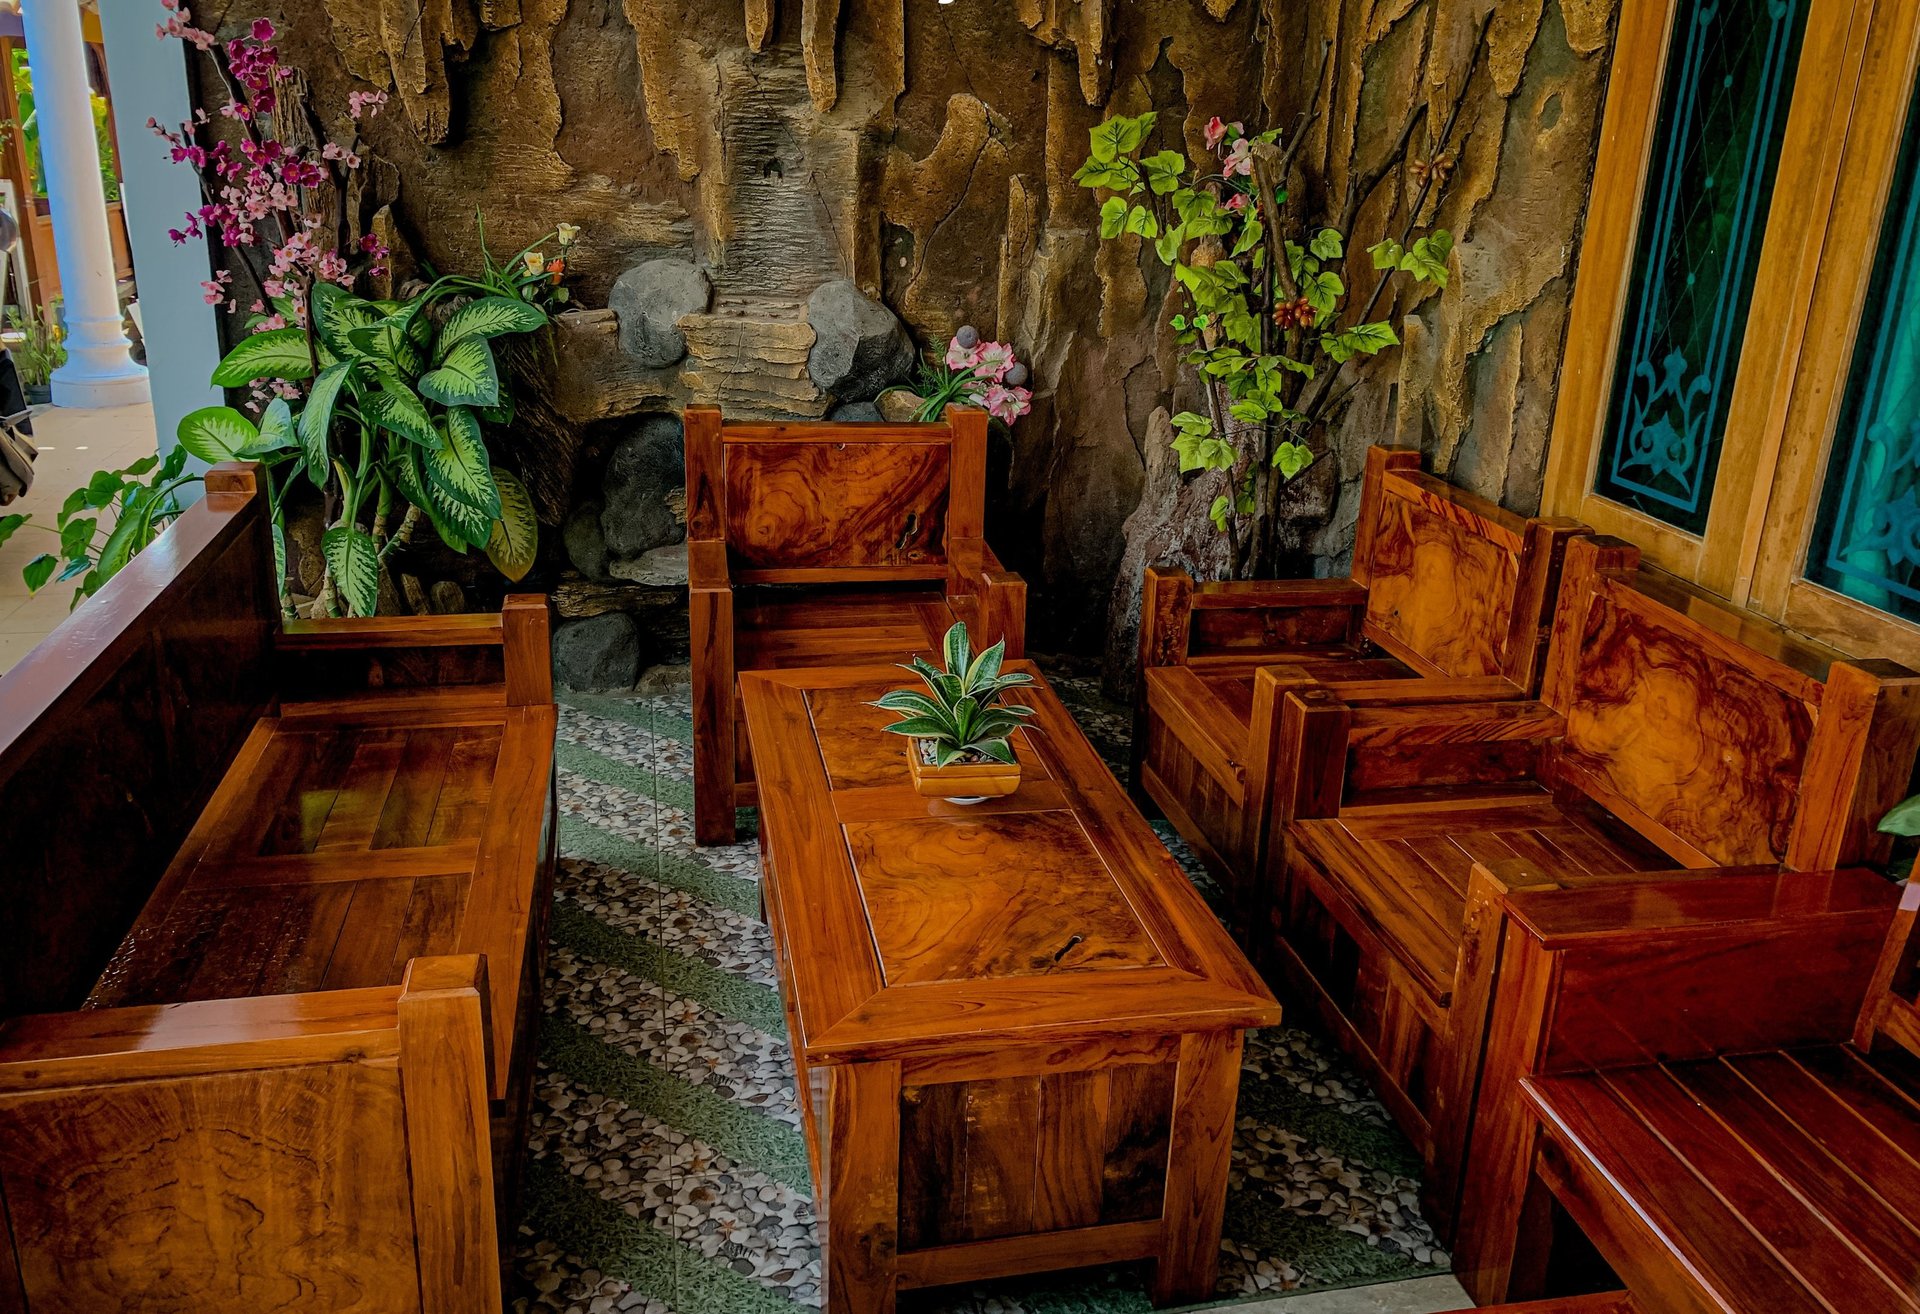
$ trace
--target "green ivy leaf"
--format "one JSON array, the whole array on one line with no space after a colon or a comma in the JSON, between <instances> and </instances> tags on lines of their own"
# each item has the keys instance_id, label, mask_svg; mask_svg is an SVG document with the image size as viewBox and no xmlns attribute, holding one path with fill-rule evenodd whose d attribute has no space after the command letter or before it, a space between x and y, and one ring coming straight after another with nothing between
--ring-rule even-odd
<instances>
[{"instance_id":1,"label":"green ivy leaf","mask_svg":"<svg viewBox=\"0 0 1920 1314\"><path fill-rule=\"evenodd\" d=\"M1187 161L1182 153L1168 149L1143 158L1138 162L1152 192L1157 195L1171 194L1181 186Z\"/></svg>"},{"instance_id":2,"label":"green ivy leaf","mask_svg":"<svg viewBox=\"0 0 1920 1314\"><path fill-rule=\"evenodd\" d=\"M1336 309L1339 297L1345 294L1345 284L1338 275L1330 271L1321 271L1301 281L1301 295L1316 312L1322 317L1331 315Z\"/></svg>"},{"instance_id":3,"label":"green ivy leaf","mask_svg":"<svg viewBox=\"0 0 1920 1314\"><path fill-rule=\"evenodd\" d=\"M1190 411L1184 411L1174 415L1170 421L1178 434L1203 437L1212 434L1213 426L1210 418Z\"/></svg>"},{"instance_id":4,"label":"green ivy leaf","mask_svg":"<svg viewBox=\"0 0 1920 1314\"><path fill-rule=\"evenodd\" d=\"M1159 236L1159 224L1151 211L1144 206L1134 205L1127 213L1125 227L1127 233L1151 240Z\"/></svg>"},{"instance_id":5,"label":"green ivy leaf","mask_svg":"<svg viewBox=\"0 0 1920 1314\"><path fill-rule=\"evenodd\" d=\"M240 341L222 360L212 374L211 381L214 386L238 388L263 379L300 380L312 376L312 366L306 330L297 326L250 335Z\"/></svg>"},{"instance_id":6,"label":"green ivy leaf","mask_svg":"<svg viewBox=\"0 0 1920 1314\"><path fill-rule=\"evenodd\" d=\"M1258 246L1264 235L1264 224L1257 218L1249 218L1242 227L1241 233L1229 252L1231 256L1238 257Z\"/></svg>"},{"instance_id":7,"label":"green ivy leaf","mask_svg":"<svg viewBox=\"0 0 1920 1314\"><path fill-rule=\"evenodd\" d=\"M373 615L377 607L379 570L377 548L371 536L356 527L342 524L326 530L322 540L323 554L341 598L346 602L349 615L365 617Z\"/></svg>"},{"instance_id":8,"label":"green ivy leaf","mask_svg":"<svg viewBox=\"0 0 1920 1314\"><path fill-rule=\"evenodd\" d=\"M1100 235L1102 239L1112 239L1120 236L1124 229L1128 207L1124 198L1117 196L1107 198L1100 210Z\"/></svg>"},{"instance_id":9,"label":"green ivy leaf","mask_svg":"<svg viewBox=\"0 0 1920 1314\"><path fill-rule=\"evenodd\" d=\"M1445 230L1438 230L1418 240L1401 257L1399 268L1411 272L1418 281L1429 281L1443 289L1447 287L1449 276L1447 261L1453 245L1452 235Z\"/></svg>"},{"instance_id":10,"label":"green ivy leaf","mask_svg":"<svg viewBox=\"0 0 1920 1314\"><path fill-rule=\"evenodd\" d=\"M1277 444L1271 461L1285 479L1291 479L1312 464L1314 457L1311 449L1304 444L1284 441Z\"/></svg>"},{"instance_id":11,"label":"green ivy leaf","mask_svg":"<svg viewBox=\"0 0 1920 1314\"><path fill-rule=\"evenodd\" d=\"M1209 509L1208 515L1217 530L1222 533L1227 532L1227 522L1232 508L1229 500L1224 494L1216 497Z\"/></svg>"},{"instance_id":12,"label":"green ivy leaf","mask_svg":"<svg viewBox=\"0 0 1920 1314\"><path fill-rule=\"evenodd\" d=\"M1119 191L1130 191L1138 185L1138 174L1131 162L1123 160L1104 162L1088 159L1072 177L1082 187Z\"/></svg>"},{"instance_id":13,"label":"green ivy leaf","mask_svg":"<svg viewBox=\"0 0 1920 1314\"><path fill-rule=\"evenodd\" d=\"M1321 345L1335 363L1343 363L1359 354L1373 355L1388 347L1398 345L1400 341L1390 323L1374 322L1354 326L1338 334L1322 334Z\"/></svg>"},{"instance_id":14,"label":"green ivy leaf","mask_svg":"<svg viewBox=\"0 0 1920 1314\"><path fill-rule=\"evenodd\" d=\"M1266 407L1253 398L1247 398L1232 404L1228 410L1231 415L1244 423L1255 424L1264 422L1268 417L1269 413Z\"/></svg>"},{"instance_id":15,"label":"green ivy leaf","mask_svg":"<svg viewBox=\"0 0 1920 1314\"><path fill-rule=\"evenodd\" d=\"M501 513L492 523L485 553L493 564L509 581L517 582L524 578L534 564L538 543L538 522L530 496L523 483L511 473L496 467L491 471L501 505Z\"/></svg>"},{"instance_id":16,"label":"green ivy leaf","mask_svg":"<svg viewBox=\"0 0 1920 1314\"><path fill-rule=\"evenodd\" d=\"M1386 239L1367 248L1376 270L1399 270L1406 250L1394 239Z\"/></svg>"},{"instance_id":17,"label":"green ivy leaf","mask_svg":"<svg viewBox=\"0 0 1920 1314\"><path fill-rule=\"evenodd\" d=\"M211 464L234 459L257 442L260 435L252 422L238 410L227 406L212 406L196 410L182 417L176 429L177 442L192 455Z\"/></svg>"},{"instance_id":18,"label":"green ivy leaf","mask_svg":"<svg viewBox=\"0 0 1920 1314\"><path fill-rule=\"evenodd\" d=\"M1332 260L1341 258L1344 253L1344 238L1338 230L1328 227L1320 230L1313 238L1310 244L1310 249L1313 255L1323 260Z\"/></svg>"},{"instance_id":19,"label":"green ivy leaf","mask_svg":"<svg viewBox=\"0 0 1920 1314\"><path fill-rule=\"evenodd\" d=\"M1090 147L1093 158L1104 163L1131 155L1140 148L1157 120L1156 112L1149 111L1133 118L1115 116L1090 129Z\"/></svg>"}]
</instances>

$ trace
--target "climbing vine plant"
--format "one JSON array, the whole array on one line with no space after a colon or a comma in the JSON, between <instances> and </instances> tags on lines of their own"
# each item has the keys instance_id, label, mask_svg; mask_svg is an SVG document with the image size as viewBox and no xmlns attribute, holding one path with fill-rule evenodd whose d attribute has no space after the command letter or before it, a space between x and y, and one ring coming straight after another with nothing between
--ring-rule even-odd
<instances>
[{"instance_id":1,"label":"climbing vine plant","mask_svg":"<svg viewBox=\"0 0 1920 1314\"><path fill-rule=\"evenodd\" d=\"M1324 429L1350 396L1365 361L1401 344L1394 322L1379 313L1398 283L1448 287L1453 235L1430 223L1456 156L1457 100L1424 159L1406 163L1415 190L1404 227L1355 252L1340 225L1317 218L1301 201L1294 161L1315 114L1304 114L1292 129L1250 130L1241 122L1212 118L1203 132L1208 156L1197 166L1182 149L1154 149L1159 113L1112 117L1090 130L1090 152L1074 179L1100 196L1101 239L1136 240L1172 273L1177 292L1171 326L1203 384L1207 412L1183 411L1172 417L1181 472L1218 481L1209 518L1229 539L1234 576L1271 573L1276 564L1277 499L1286 484L1308 468L1324 448ZM1369 294L1356 302L1351 285L1356 260L1375 274ZM1415 111L1399 143L1406 154L1423 109Z\"/></svg>"}]
</instances>

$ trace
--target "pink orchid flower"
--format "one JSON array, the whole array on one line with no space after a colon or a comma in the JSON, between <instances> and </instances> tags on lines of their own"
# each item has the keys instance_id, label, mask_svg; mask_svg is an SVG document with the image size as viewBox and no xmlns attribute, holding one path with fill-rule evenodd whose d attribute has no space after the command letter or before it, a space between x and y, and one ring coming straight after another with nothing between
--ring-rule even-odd
<instances>
[{"instance_id":1,"label":"pink orchid flower","mask_svg":"<svg viewBox=\"0 0 1920 1314\"><path fill-rule=\"evenodd\" d=\"M1015 363L1014 349L1011 345L998 342L986 342L978 348L974 371L977 376L998 384Z\"/></svg>"},{"instance_id":2,"label":"pink orchid flower","mask_svg":"<svg viewBox=\"0 0 1920 1314\"><path fill-rule=\"evenodd\" d=\"M1230 211L1239 211L1244 210L1248 202L1247 194L1235 192L1224 204L1224 208Z\"/></svg>"},{"instance_id":3,"label":"pink orchid flower","mask_svg":"<svg viewBox=\"0 0 1920 1314\"><path fill-rule=\"evenodd\" d=\"M1203 131L1203 139L1207 150L1217 150L1227 133L1227 126L1218 115L1211 117Z\"/></svg>"},{"instance_id":4,"label":"pink orchid flower","mask_svg":"<svg viewBox=\"0 0 1920 1314\"><path fill-rule=\"evenodd\" d=\"M957 336L950 343L945 358L945 364L951 370L960 371L973 370L978 363L980 347L964 347Z\"/></svg>"},{"instance_id":5,"label":"pink orchid flower","mask_svg":"<svg viewBox=\"0 0 1920 1314\"><path fill-rule=\"evenodd\" d=\"M1225 177L1242 176L1252 176L1252 161L1250 153L1251 141L1243 137L1234 142L1222 166L1222 172Z\"/></svg>"}]
</instances>

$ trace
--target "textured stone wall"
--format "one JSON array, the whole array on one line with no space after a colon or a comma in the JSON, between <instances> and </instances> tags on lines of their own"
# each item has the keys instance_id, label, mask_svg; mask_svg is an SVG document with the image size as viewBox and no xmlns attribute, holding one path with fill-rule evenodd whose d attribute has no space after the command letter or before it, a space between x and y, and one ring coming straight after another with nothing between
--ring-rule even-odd
<instances>
[{"instance_id":1,"label":"textured stone wall","mask_svg":"<svg viewBox=\"0 0 1920 1314\"><path fill-rule=\"evenodd\" d=\"M863 368L835 367L820 344L829 317L843 335L858 306L823 311L819 288L844 283L891 308L924 348L965 322L1016 344L1035 376L1035 410L997 440L988 528L1003 555L1032 581L1035 643L1127 653L1141 564L1166 556L1213 568L1212 533L1164 454L1168 413L1197 404L1165 325L1166 275L1131 243L1099 243L1091 195L1071 183L1091 126L1109 113L1161 108L1167 136L1201 153L1200 128L1213 113L1262 126L1318 110L1303 164L1316 201L1370 242L1406 203L1405 171L1388 157L1417 103L1448 104L1483 15L1497 7L1463 118L1472 128L1441 217L1461 237L1454 288L1408 307L1407 348L1354 392L1324 477L1353 478L1368 441L1420 442L1439 471L1526 511L1536 503L1568 293L1592 159L1614 0L1106 0L305 0L209 0L197 13L216 24L273 16L325 122L344 123L347 93L369 84L393 89L396 103L366 131L377 164L365 204L391 201L392 222L417 259L447 269L476 263L475 209L498 255L567 220L586 229L571 279L580 309L515 364L534 396L496 447L523 472L550 524L542 567L569 616L639 614L642 658L664 654L679 508L676 410L690 400L718 400L738 414L864 414L878 374L906 372L877 328L859 329ZM1355 497L1342 495L1316 545L1330 568L1349 550ZM1334 42L1328 86L1312 87L1324 40Z\"/></svg>"}]
</instances>

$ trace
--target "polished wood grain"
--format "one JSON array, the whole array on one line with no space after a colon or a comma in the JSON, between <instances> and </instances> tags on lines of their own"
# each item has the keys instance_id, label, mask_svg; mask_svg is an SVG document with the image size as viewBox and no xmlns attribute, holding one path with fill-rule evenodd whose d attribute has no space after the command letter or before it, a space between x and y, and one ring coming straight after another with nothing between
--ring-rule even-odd
<instances>
[{"instance_id":1,"label":"polished wood grain","mask_svg":"<svg viewBox=\"0 0 1920 1314\"><path fill-rule=\"evenodd\" d=\"M1690 587L1640 569L1631 546L1583 537L1567 543L1540 701L1475 701L1476 681L1427 681L1438 696L1392 701L1384 685L1296 684L1281 699L1264 891L1272 901L1264 963L1302 997L1375 1086L1426 1160L1426 1212L1448 1233L1463 1175L1481 1155L1474 1091L1494 1029L1491 1000L1504 942L1502 895L1546 901L1563 889L1630 903L1637 880L1683 868L1714 876L1734 898L1740 875L1792 868L1817 872L1886 855L1885 837L1870 834L1863 818L1895 803L1920 748L1913 674L1888 664L1859 664L1706 599ZM1613 990L1602 997L1568 992L1560 1009L1621 1009L1591 1033L1635 1037L1634 994ZM1774 1017L1832 1003L1830 990L1804 983ZM1650 1030L1638 1040L1653 1048L1685 1042Z\"/></svg>"},{"instance_id":2,"label":"polished wood grain","mask_svg":"<svg viewBox=\"0 0 1920 1314\"><path fill-rule=\"evenodd\" d=\"M489 1314L502 1308L492 1221L493 1181L482 1109L476 1122L472 1097L487 1080L481 964L465 959L422 959L401 987L28 1017L0 1024L0 1190L18 1309L37 1311L189 1309L232 1312L307 1309Z\"/></svg>"},{"instance_id":3,"label":"polished wood grain","mask_svg":"<svg viewBox=\"0 0 1920 1314\"><path fill-rule=\"evenodd\" d=\"M1026 589L1018 575L1006 570L983 539L987 433L985 412L953 406L938 424L725 424L717 408L692 407L686 413L691 654L694 691L694 823L698 844L732 842L736 808L756 803L755 774L735 689L738 672L902 659L917 652L934 655L947 628L963 620L977 649L1004 640L1012 657L1024 653Z\"/></svg>"},{"instance_id":4,"label":"polished wood grain","mask_svg":"<svg viewBox=\"0 0 1920 1314\"><path fill-rule=\"evenodd\" d=\"M1036 716L1014 739L1024 772L1016 793L972 808L919 797L909 788L905 754L869 701L896 680L886 667L744 672L740 681L760 790L765 903L787 1010L812 1160L826 1169L828 1309L891 1310L895 1290L1103 1261L1154 1258L1161 1299L1194 1299L1212 1287L1243 1029L1275 1022L1279 1010L1043 680L1019 692ZM865 1172L842 1205L840 1172Z\"/></svg>"},{"instance_id":5,"label":"polished wood grain","mask_svg":"<svg viewBox=\"0 0 1920 1314\"><path fill-rule=\"evenodd\" d=\"M1368 451L1353 569L1347 579L1254 581L1197 585L1181 571L1150 567L1143 592L1133 771L1136 787L1169 818L1227 890L1235 932L1253 949L1276 914L1278 892L1265 876L1269 844L1286 833L1273 819L1276 781L1303 788L1301 776L1279 760L1288 743L1282 692L1312 683L1379 686L1356 696L1416 700L1423 684L1471 685L1473 699L1524 698L1536 689L1567 543L1584 530L1574 521L1523 518L1421 472L1418 451L1375 446ZM1531 765L1534 755L1524 747L1430 746L1414 754L1403 736L1395 749L1357 745L1356 778L1363 788L1386 788L1413 780L1466 783L1507 778ZM1279 683L1259 688L1256 677L1271 669Z\"/></svg>"},{"instance_id":6,"label":"polished wood grain","mask_svg":"<svg viewBox=\"0 0 1920 1314\"><path fill-rule=\"evenodd\" d=\"M251 467L215 467L207 495L127 570L111 616L83 607L50 645L0 691L12 721L0 760L0 793L67 785L61 804L20 816L8 842L36 863L60 858L61 907L41 908L25 867L16 931L32 986L0 999L0 1197L25 1308L499 1310L498 1234L524 1129L553 861L553 708L546 599L514 596L498 616L308 623L277 634L264 500ZM394 677L414 661L484 677L428 688ZM285 696L313 671L326 673L311 702Z\"/></svg>"},{"instance_id":7,"label":"polished wood grain","mask_svg":"<svg viewBox=\"0 0 1920 1314\"><path fill-rule=\"evenodd\" d=\"M1536 1266L1515 1260L1543 1242L1516 1203L1539 1183L1581 1227L1645 1308L1723 1311L1915 1309L1920 1253L1920 1072L1902 1050L1875 1049L1883 998L1904 1002L1912 983L1879 966L1913 962L1913 903L1874 873L1856 869L1824 874L1751 875L1575 890L1516 889L1502 896L1504 947L1493 992L1493 1035L1482 1076L1455 1266L1471 1292L1488 1301L1522 1288Z\"/></svg>"}]
</instances>

